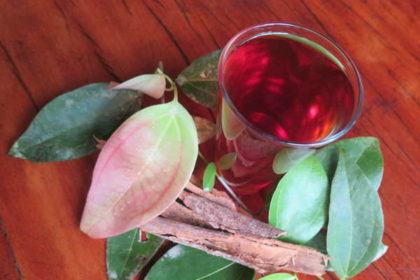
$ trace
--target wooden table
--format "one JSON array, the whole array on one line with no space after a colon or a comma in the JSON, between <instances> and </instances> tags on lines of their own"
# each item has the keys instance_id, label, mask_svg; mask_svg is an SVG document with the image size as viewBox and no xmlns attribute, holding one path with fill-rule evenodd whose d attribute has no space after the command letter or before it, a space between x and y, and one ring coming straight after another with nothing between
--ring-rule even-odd
<instances>
[{"instance_id":1,"label":"wooden table","mask_svg":"<svg viewBox=\"0 0 420 280\"><path fill-rule=\"evenodd\" d=\"M419 242L420 200L418 167L420 156L419 142L420 128L420 71L419 2L415 0L315 1L306 0L272 1L248 0L244 1L226 0L111 0L107 1L57 0L9 0L0 2L0 114L1 118L0 189L0 279L106 279L105 268L104 241L91 239L81 233L78 227L96 156L60 163L37 164L7 157L6 153L13 142L23 131L41 107L59 94L91 82L116 80L121 81L138 74L153 71L160 60L164 62L166 72L174 77L196 57L221 47L238 31L253 24L267 22L291 22L312 28L333 38L352 56L362 73L366 90L366 100L362 117L348 136L372 135L380 138L385 159L384 181L380 191L386 222L385 243L391 247L386 256L368 268L356 279L420 279L420 249Z\"/></svg>"}]
</instances>

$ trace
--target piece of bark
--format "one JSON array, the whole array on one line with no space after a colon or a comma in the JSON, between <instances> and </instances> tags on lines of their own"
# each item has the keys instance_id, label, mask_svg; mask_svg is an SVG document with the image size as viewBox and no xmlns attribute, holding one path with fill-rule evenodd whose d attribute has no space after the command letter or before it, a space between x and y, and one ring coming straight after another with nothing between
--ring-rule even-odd
<instances>
[{"instance_id":1,"label":"piece of bark","mask_svg":"<svg viewBox=\"0 0 420 280\"><path fill-rule=\"evenodd\" d=\"M165 218L158 217L146 224L141 226L141 229L171 241L206 251L211 254L225 258L252 268L263 274L272 273L282 269L314 275L320 275L324 273L328 257L312 249L279 241L273 238L284 232L271 226L246 215L239 213L233 201L224 192L205 192L190 183L180 197L182 203L176 202L160 215Z\"/></svg>"},{"instance_id":2,"label":"piece of bark","mask_svg":"<svg viewBox=\"0 0 420 280\"><path fill-rule=\"evenodd\" d=\"M160 216L180 222L192 225L200 226L206 228L229 231L235 234L236 230L227 228L220 223L216 221L212 221L206 220L206 217L203 217L197 214L190 209L178 203L173 203L168 209L163 212ZM184 196L192 195L192 193L184 193L180 197L186 197ZM212 201L205 199L208 202L214 204Z\"/></svg>"},{"instance_id":3,"label":"piece of bark","mask_svg":"<svg viewBox=\"0 0 420 280\"><path fill-rule=\"evenodd\" d=\"M158 217L141 227L143 230L175 242L199 249L203 250L213 255L222 257L244 265L254 269L259 273L264 274L271 273L282 269L314 275L320 275L325 273L325 266L328 258L324 255L314 250L301 246L285 243L274 239L260 238L247 235L235 234L208 229L188 224L182 223L169 219Z\"/></svg>"},{"instance_id":4,"label":"piece of bark","mask_svg":"<svg viewBox=\"0 0 420 280\"><path fill-rule=\"evenodd\" d=\"M220 228L220 229L235 233L235 232L246 235L250 235L263 238L276 238L287 233L286 232L270 225L257 220L243 214L239 213L207 199L188 192L181 197L184 204L199 216L210 224L215 228Z\"/></svg>"},{"instance_id":5,"label":"piece of bark","mask_svg":"<svg viewBox=\"0 0 420 280\"><path fill-rule=\"evenodd\" d=\"M225 192L219 191L215 189L214 189L210 192L206 192L192 184L193 183L188 183L185 189L197 195L205 198L216 203L232 210L237 210L236 204L233 201ZM183 194L185 194L185 192L184 191L182 195L181 193L181 199Z\"/></svg>"},{"instance_id":6,"label":"piece of bark","mask_svg":"<svg viewBox=\"0 0 420 280\"><path fill-rule=\"evenodd\" d=\"M211 228L212 226L209 222L192 211L192 210L185 207L178 203L174 203L166 210L161 215L161 216L176 221L188 224L204 227Z\"/></svg>"}]
</instances>

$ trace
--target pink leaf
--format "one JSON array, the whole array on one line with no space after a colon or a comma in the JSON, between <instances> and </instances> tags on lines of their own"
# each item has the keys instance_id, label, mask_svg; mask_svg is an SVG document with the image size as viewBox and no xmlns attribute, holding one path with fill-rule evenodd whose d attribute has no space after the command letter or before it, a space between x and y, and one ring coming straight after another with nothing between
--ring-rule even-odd
<instances>
[{"instance_id":1,"label":"pink leaf","mask_svg":"<svg viewBox=\"0 0 420 280\"><path fill-rule=\"evenodd\" d=\"M81 225L82 231L95 238L104 238L120 234L146 223L157 216L173 203L187 183L192 173L198 153L197 132L192 118L182 105L174 101L169 103L151 106L139 111L123 123L105 144L99 156L94 169L92 182L83 215Z\"/></svg>"}]
</instances>

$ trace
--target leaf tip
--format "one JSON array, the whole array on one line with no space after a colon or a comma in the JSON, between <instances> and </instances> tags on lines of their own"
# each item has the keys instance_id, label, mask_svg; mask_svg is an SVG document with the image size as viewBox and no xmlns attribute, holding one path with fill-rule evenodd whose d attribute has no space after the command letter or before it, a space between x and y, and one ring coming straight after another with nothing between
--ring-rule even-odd
<instances>
[{"instance_id":1,"label":"leaf tip","mask_svg":"<svg viewBox=\"0 0 420 280\"><path fill-rule=\"evenodd\" d=\"M19 147L19 143L17 140L12 146L9 151L8 154L9 156L17 158L26 159L26 158L20 150Z\"/></svg>"},{"instance_id":2,"label":"leaf tip","mask_svg":"<svg viewBox=\"0 0 420 280\"><path fill-rule=\"evenodd\" d=\"M93 224L92 225L91 219L87 217L86 210L85 211L83 214L80 224L80 230L87 235L92 238L98 239L110 237L109 235L103 234L105 233L101 230L96 229L99 228Z\"/></svg>"}]
</instances>

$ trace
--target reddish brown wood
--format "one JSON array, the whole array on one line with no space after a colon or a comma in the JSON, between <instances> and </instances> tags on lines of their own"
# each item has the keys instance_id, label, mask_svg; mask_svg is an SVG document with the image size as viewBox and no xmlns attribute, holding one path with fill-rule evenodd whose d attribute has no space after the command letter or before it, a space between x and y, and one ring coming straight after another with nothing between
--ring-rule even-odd
<instances>
[{"instance_id":1,"label":"reddish brown wood","mask_svg":"<svg viewBox=\"0 0 420 280\"><path fill-rule=\"evenodd\" d=\"M366 89L366 101L362 117L349 136L372 135L380 138L385 159L385 174L381 192L386 222L385 243L390 246L389 253L355 279L416 279L420 274L420 246L418 240L420 212L419 174L418 169L420 156L419 141L420 68L419 1L343 0L287 0L249 0L245 1L225 0L162 0L58 1L58 0L0 1L0 117L1 121L0 160L0 214L2 234L0 238L0 279L105 279L104 241L90 239L81 233L78 227L95 157L61 163L37 164L7 157L6 153L12 143L23 131L40 107L59 94L90 82L116 80L123 80L140 73L153 71L159 60L164 61L166 72L174 76L196 57L224 45L228 39L243 28L253 24L272 21L292 22L310 27L332 37L352 56L362 73ZM194 112L200 110L188 103Z\"/></svg>"},{"instance_id":2,"label":"reddish brown wood","mask_svg":"<svg viewBox=\"0 0 420 280\"><path fill-rule=\"evenodd\" d=\"M21 274L20 269L16 262L15 256L13 254L13 250L10 243L6 230L3 225L0 221L0 226L2 235L0 237L0 250L1 254L0 259L0 279L5 279L16 280L20 278Z\"/></svg>"}]
</instances>

